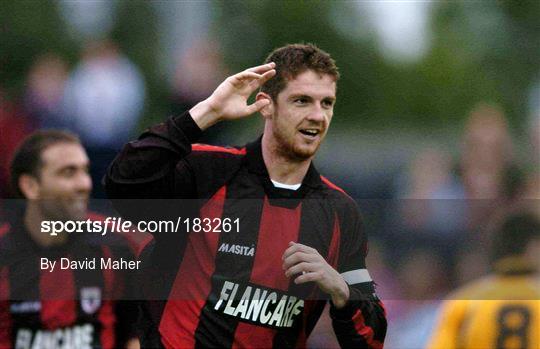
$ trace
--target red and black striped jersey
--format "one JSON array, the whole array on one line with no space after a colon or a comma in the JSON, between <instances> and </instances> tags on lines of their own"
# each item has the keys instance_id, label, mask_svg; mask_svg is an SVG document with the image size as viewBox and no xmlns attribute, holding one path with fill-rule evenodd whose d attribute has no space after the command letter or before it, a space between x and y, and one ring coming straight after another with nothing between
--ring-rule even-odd
<instances>
[{"instance_id":1,"label":"red and black striped jersey","mask_svg":"<svg viewBox=\"0 0 540 349\"><path fill-rule=\"evenodd\" d=\"M110 234L104 237L95 234L77 233L70 234L66 244L43 247L34 242L22 223L22 213L18 209L17 217L9 217L9 222L1 223L0 244L0 348L116 348L137 335L134 319L137 315L137 309L133 297L128 295L132 288L129 274L110 268L101 268L102 261L125 259L130 261L134 259L126 240L117 234ZM76 268L68 264L73 261L84 262L95 262ZM55 268L44 268L44 259L55 263Z\"/></svg>"},{"instance_id":2,"label":"red and black striped jersey","mask_svg":"<svg viewBox=\"0 0 540 349\"><path fill-rule=\"evenodd\" d=\"M328 299L314 283L297 285L285 276L281 258L290 240L314 247L348 282L351 296L349 302L341 310L331 305L331 315L338 340L342 347L381 348L386 330L385 311L375 294L374 285L366 268L367 241L355 202L340 189L321 176L312 163L298 191L277 188L272 184L263 160L260 139L241 148L231 148L194 144L201 132L188 112L148 129L138 140L127 144L111 166L105 178L106 191L120 212L131 219L179 216L197 218L202 222L224 223L227 218L232 224L232 229L195 229L182 224L176 232L154 232L155 244L146 250L149 262L143 274L146 303L144 311L148 322L142 346L174 348L203 347L270 347L281 348L304 347Z\"/></svg>"}]
</instances>

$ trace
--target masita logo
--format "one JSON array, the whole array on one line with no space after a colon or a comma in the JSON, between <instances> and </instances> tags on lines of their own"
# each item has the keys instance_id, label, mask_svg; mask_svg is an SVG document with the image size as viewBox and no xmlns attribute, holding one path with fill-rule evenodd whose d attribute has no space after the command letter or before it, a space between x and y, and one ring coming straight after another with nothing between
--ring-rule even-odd
<instances>
[{"instance_id":1,"label":"masita logo","mask_svg":"<svg viewBox=\"0 0 540 349\"><path fill-rule=\"evenodd\" d=\"M276 328L292 327L295 321L300 315L304 306L304 300L274 290L250 286L241 285L233 282L225 281L218 300L213 309L231 316L239 318L245 321Z\"/></svg>"},{"instance_id":2,"label":"masita logo","mask_svg":"<svg viewBox=\"0 0 540 349\"><path fill-rule=\"evenodd\" d=\"M252 247L234 244L222 243L218 250L220 252L230 253L240 255L249 256L253 257L254 255L255 249L252 245Z\"/></svg>"},{"instance_id":3,"label":"masita logo","mask_svg":"<svg viewBox=\"0 0 540 349\"><path fill-rule=\"evenodd\" d=\"M10 308L10 312L14 314L20 313L24 313L39 312L41 309L41 302L39 301L24 301L20 302L12 301Z\"/></svg>"}]
</instances>

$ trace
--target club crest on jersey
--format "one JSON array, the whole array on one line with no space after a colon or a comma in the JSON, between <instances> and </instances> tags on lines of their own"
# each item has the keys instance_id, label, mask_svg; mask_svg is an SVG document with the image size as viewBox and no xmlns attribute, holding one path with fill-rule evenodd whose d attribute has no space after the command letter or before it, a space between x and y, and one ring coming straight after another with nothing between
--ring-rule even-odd
<instances>
[{"instance_id":1,"label":"club crest on jersey","mask_svg":"<svg viewBox=\"0 0 540 349\"><path fill-rule=\"evenodd\" d=\"M245 246L236 244L222 243L219 248L218 252L230 253L238 255L248 256L253 257L255 252L255 248L252 246Z\"/></svg>"},{"instance_id":2,"label":"club crest on jersey","mask_svg":"<svg viewBox=\"0 0 540 349\"><path fill-rule=\"evenodd\" d=\"M88 314L93 314L98 310L101 305L101 289L98 287L82 287L80 293L81 307L84 312Z\"/></svg>"}]
</instances>

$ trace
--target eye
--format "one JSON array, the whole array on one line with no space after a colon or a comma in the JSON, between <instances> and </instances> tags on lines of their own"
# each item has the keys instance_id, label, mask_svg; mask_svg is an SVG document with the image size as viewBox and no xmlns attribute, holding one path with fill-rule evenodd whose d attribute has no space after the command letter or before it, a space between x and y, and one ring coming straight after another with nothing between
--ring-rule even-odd
<instances>
[{"instance_id":1,"label":"eye","mask_svg":"<svg viewBox=\"0 0 540 349\"><path fill-rule=\"evenodd\" d=\"M69 168L65 168L61 171L61 175L65 177L73 177L75 175L76 171L76 169L72 167L67 167Z\"/></svg>"},{"instance_id":2,"label":"eye","mask_svg":"<svg viewBox=\"0 0 540 349\"><path fill-rule=\"evenodd\" d=\"M308 103L308 98L304 97L297 97L299 98L295 98L293 102L296 104L300 105L304 105L304 104Z\"/></svg>"},{"instance_id":3,"label":"eye","mask_svg":"<svg viewBox=\"0 0 540 349\"><path fill-rule=\"evenodd\" d=\"M334 100L323 100L322 105L323 103L323 106L327 108L331 108L334 104Z\"/></svg>"}]
</instances>

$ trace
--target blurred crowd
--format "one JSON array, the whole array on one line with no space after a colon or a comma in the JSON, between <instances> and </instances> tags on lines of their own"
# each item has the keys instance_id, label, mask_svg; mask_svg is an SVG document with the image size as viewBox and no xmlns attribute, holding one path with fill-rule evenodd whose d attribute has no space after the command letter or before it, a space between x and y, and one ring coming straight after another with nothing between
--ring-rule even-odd
<instances>
[{"instance_id":1,"label":"blurred crowd","mask_svg":"<svg viewBox=\"0 0 540 349\"><path fill-rule=\"evenodd\" d=\"M416 154L405 170L397 177L393 199L385 221L382 236L375 237L376 243L372 243L368 263L387 307L390 322L387 344L388 348L421 348L426 344L435 321L441 300L451 291L464 284L487 274L492 270L493 257L490 252L493 242L492 233L503 217L509 213L521 210L532 212L540 218L540 114L529 125L527 147L520 152L512 138L504 112L494 105L480 103L472 109L463 129L458 159L452 159L451 151L434 147L427 148Z\"/></svg>"},{"instance_id":2,"label":"blurred crowd","mask_svg":"<svg viewBox=\"0 0 540 349\"><path fill-rule=\"evenodd\" d=\"M54 53L47 53L37 57L27 73L23 95L8 99L0 83L0 150L0 199L9 197L8 183L9 161L16 147L25 136L38 129L58 128L70 130L79 135L91 159L91 173L93 182L99 184L106 168L124 143L137 133L144 111L146 92L145 80L140 70L120 49L118 45L109 40L95 40L85 44L77 64L71 70L64 58ZM170 113L179 113L190 108L213 90L225 75L220 51L212 41L201 38L179 56L176 71L171 82L169 104L168 109ZM94 185L93 198L106 198L100 185ZM218 130L213 130L207 137L218 136Z\"/></svg>"},{"instance_id":3,"label":"blurred crowd","mask_svg":"<svg viewBox=\"0 0 540 349\"><path fill-rule=\"evenodd\" d=\"M423 348L431 335L442 300L453 290L492 271L493 257L491 253L493 231L505 216L513 212L526 211L540 217L540 114L534 115L523 138L518 143L513 137L503 110L496 105L481 102L472 107L461 132L460 143L455 145L458 151L435 145L424 148L412 156L406 166L393 177L389 200L359 200L362 206L382 217L366 227L370 234L369 253L367 263L370 273L378 286L378 294L384 301L389 322L388 333L385 348ZM333 347L337 345L333 337L329 318L323 318L325 330L314 339L313 346L318 348Z\"/></svg>"},{"instance_id":4,"label":"blurred crowd","mask_svg":"<svg viewBox=\"0 0 540 349\"><path fill-rule=\"evenodd\" d=\"M536 115L529 124L524 147L517 146L509 127L504 111L494 104L480 103L472 107L462 131L460 144L454 144L456 149L444 149L437 145L426 148L414 155L406 168L394 177L391 204L387 205L381 221L370 238L369 270L378 285L379 295L386 304L390 326L387 343L388 348L419 348L425 344L440 301L449 291L488 272L490 268L490 226L500 215L513 209L526 207L540 216L540 115ZM80 136L91 161L91 174L94 184L92 198L105 198L100 182L106 168L122 145L137 133L144 110L146 93L145 80L137 66L110 40L88 42L77 64L71 69L62 57L51 52L37 57L27 73L24 94L16 98L7 98L0 84L0 198L9 198L9 160L20 141L34 130L46 128L62 128L72 130ZM179 57L171 88L170 113L179 113L188 109L211 92L227 73L220 52L213 42L201 39ZM327 317L321 324L327 328L310 341L313 347L327 347L335 345ZM213 128L204 141L219 139L219 129Z\"/></svg>"},{"instance_id":5,"label":"blurred crowd","mask_svg":"<svg viewBox=\"0 0 540 349\"><path fill-rule=\"evenodd\" d=\"M116 45L109 41L95 41L87 44L82 53L78 64L70 72L66 62L63 58L53 53L47 53L36 58L27 75L23 96L10 102L0 96L1 111L0 122L3 135L1 149L7 149L0 154L0 184L2 195L6 195L9 160L17 144L28 134L37 129L52 128L67 129L79 134L92 160L91 172L94 183L99 183L103 172L121 146L131 136L139 121L144 104L145 94L144 80L139 70L128 58L121 53ZM97 198L104 198L100 185L95 185L93 195Z\"/></svg>"}]
</instances>

